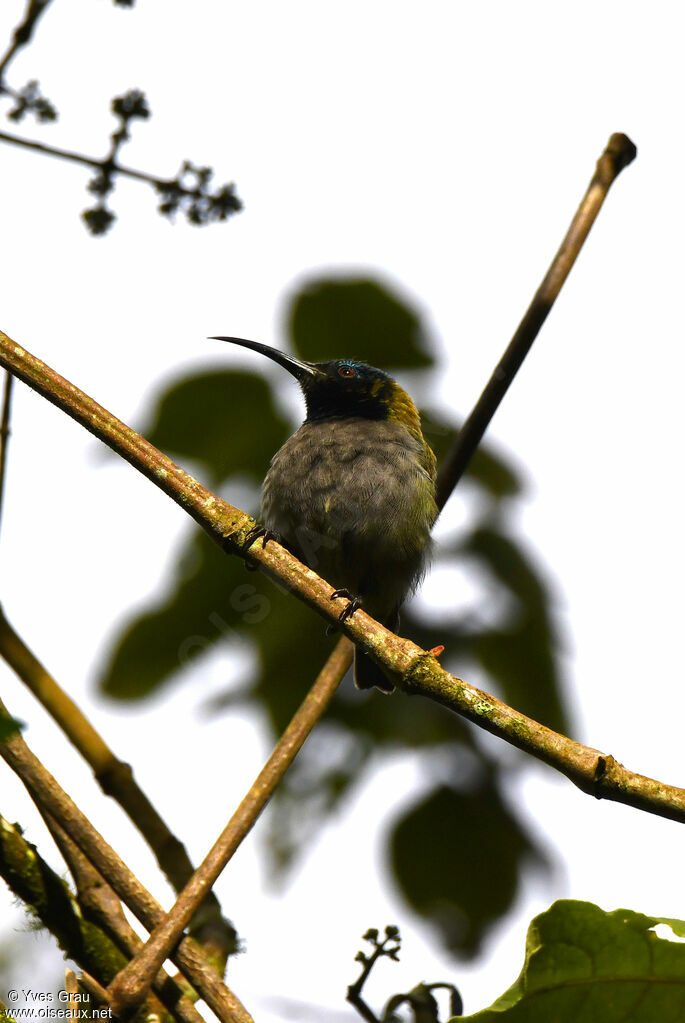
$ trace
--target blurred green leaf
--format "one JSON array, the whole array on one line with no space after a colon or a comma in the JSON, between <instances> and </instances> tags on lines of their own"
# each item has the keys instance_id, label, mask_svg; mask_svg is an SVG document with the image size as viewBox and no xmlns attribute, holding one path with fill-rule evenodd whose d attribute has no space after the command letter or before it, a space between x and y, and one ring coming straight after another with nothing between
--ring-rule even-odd
<instances>
[{"instance_id":1,"label":"blurred green leaf","mask_svg":"<svg viewBox=\"0 0 685 1023\"><path fill-rule=\"evenodd\" d=\"M8 715L2 714L0 717L0 743L4 742L21 732L26 726L25 722L14 718Z\"/></svg>"},{"instance_id":2,"label":"blurred green leaf","mask_svg":"<svg viewBox=\"0 0 685 1023\"><path fill-rule=\"evenodd\" d=\"M139 699L168 683L176 672L205 654L218 642L236 643L242 633L268 614L268 599L260 593L240 560L226 557L206 535L198 532L194 536L176 574L173 585L165 600L139 613L122 632L104 665L99 682L101 690L109 696L121 700Z\"/></svg>"},{"instance_id":3,"label":"blurred green leaf","mask_svg":"<svg viewBox=\"0 0 685 1023\"><path fill-rule=\"evenodd\" d=\"M528 932L523 970L514 985L487 1009L458 1019L459 1023L589 1023L680 1023L685 1017L685 944L658 937L650 928L661 923L669 924L678 936L685 936L685 921L648 917L623 908L608 914L590 903L566 900L556 902L550 909L533 920Z\"/></svg>"},{"instance_id":4,"label":"blurred green leaf","mask_svg":"<svg viewBox=\"0 0 685 1023\"><path fill-rule=\"evenodd\" d=\"M434 360L428 348L426 335L417 312L378 282L366 279L346 280L319 279L307 284L291 299L286 316L286 328L295 353L306 361L324 361L341 358L354 358L380 368L419 368L433 365Z\"/></svg>"},{"instance_id":5,"label":"blurred green leaf","mask_svg":"<svg viewBox=\"0 0 685 1023\"><path fill-rule=\"evenodd\" d=\"M210 475L210 485L215 485L234 475L246 475L261 482L272 455L284 442L290 431L288 422L278 412L269 384L257 374L221 369L186 378L176 383L164 392L152 414L151 423L141 431L154 445L167 452L201 462Z\"/></svg>"},{"instance_id":6,"label":"blurred green leaf","mask_svg":"<svg viewBox=\"0 0 685 1023\"><path fill-rule=\"evenodd\" d=\"M498 683L507 702L555 730L566 731L568 724L562 700L557 653L558 642L551 614L552 596L537 568L522 546L493 528L476 528L461 545L462 552L479 560L484 568L515 598L515 609L509 620L471 636L471 652L488 674Z\"/></svg>"},{"instance_id":7,"label":"blurred green leaf","mask_svg":"<svg viewBox=\"0 0 685 1023\"><path fill-rule=\"evenodd\" d=\"M489 928L510 909L516 896L521 868L533 859L539 868L547 865L546 857L500 797L495 777L474 779L468 788L453 788L443 784L432 790L402 816L392 829L390 845L393 870L403 896L415 910L431 923L447 949L464 957L472 957L477 954Z\"/></svg>"},{"instance_id":8,"label":"blurred green leaf","mask_svg":"<svg viewBox=\"0 0 685 1023\"><path fill-rule=\"evenodd\" d=\"M490 925L510 907L522 862L537 851L514 814L500 798L495 766L481 750L472 726L428 701L357 692L348 677L277 791L267 818L272 866L281 872L309 848L317 831L373 766L407 749L422 747L427 794L395 827L391 840L394 861L405 895L416 910L433 921L447 945L465 955L474 955ZM119 699L137 699L165 685L186 665L220 645L254 651L257 667L253 677L235 682L211 701L212 712L245 703L263 713L275 735L282 732L337 639L326 635L323 621L260 574L248 574L238 559L228 558L198 531L182 552L163 599L137 613L115 641L99 682L105 693ZM437 546L435 563L467 564L494 594L481 621L476 608L466 616L456 614L449 599L427 619L418 604L403 610L401 632L424 647L445 643L443 663L460 673L474 663L481 665L508 701L551 726L564 729L550 591L539 569L509 529L511 502L523 491L519 472L488 446L482 446L470 465L467 478L476 492L471 529ZM292 429L281 416L269 385L261 376L221 368L176 382L161 396L145 432L156 445L178 457L199 462L214 487L246 478L261 481L272 456ZM375 281L316 280L292 300L289 317L292 342L299 356L316 361L336 357L358 357L378 366L414 368L433 364L417 313ZM425 433L440 458L456 436L458 422L451 414L431 409L425 419ZM467 789L444 786L446 760L460 777L473 779ZM473 884L484 862L488 867L488 884Z\"/></svg>"},{"instance_id":9,"label":"blurred green leaf","mask_svg":"<svg viewBox=\"0 0 685 1023\"><path fill-rule=\"evenodd\" d=\"M489 446L481 444L468 466L466 477L479 486L490 496L497 500L516 496L522 492L524 486L517 471ZM445 456L456 438L462 423L454 417L447 417L438 410L431 408L427 410L421 408L422 432L435 454L439 464Z\"/></svg>"}]
</instances>

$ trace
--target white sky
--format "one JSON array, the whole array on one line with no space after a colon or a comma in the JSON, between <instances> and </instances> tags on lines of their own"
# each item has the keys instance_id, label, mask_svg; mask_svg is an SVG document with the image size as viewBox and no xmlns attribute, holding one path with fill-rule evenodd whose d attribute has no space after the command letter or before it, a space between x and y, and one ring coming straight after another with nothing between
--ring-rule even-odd
<instances>
[{"instance_id":1,"label":"white sky","mask_svg":"<svg viewBox=\"0 0 685 1023\"><path fill-rule=\"evenodd\" d=\"M556 307L489 433L532 477L520 529L557 579L578 738L611 754L631 768L674 784L685 784L682 754L683 489L682 485L683 259L682 17L678 3L577 2L563 12L550 3L374 2L146 3L129 12L104 1L70 0L48 10L34 43L11 67L12 84L37 76L62 115L56 127L23 131L66 148L103 153L110 128L110 97L136 85L146 91L154 117L139 125L121 159L132 166L171 176L185 157L215 166L218 181L235 180L246 211L227 224L199 230L157 218L152 194L140 185L120 181L112 203L121 220L107 238L94 241L81 226L87 172L2 146L0 327L127 421L139 421L161 384L189 369L248 357L208 348L207 334L232 333L280 344L283 298L302 278L325 269L375 274L404 289L427 315L441 356L440 397L461 412L469 410L547 267L611 131L626 131L639 147L638 160L621 176ZM178 508L125 465L103 462L92 439L43 400L17 388L0 554L3 605L11 621L124 759L199 860L262 764L266 735L246 716L203 720L196 710L227 674L222 662L142 708L104 704L93 692L94 668L123 617L162 585L169 556L189 528ZM256 839L247 841L216 890L247 941L248 952L231 965L229 981L260 1023L280 1023L287 1015L263 999L268 993L326 1006L330 1021L358 1018L342 1002L362 930L395 921L404 933L402 964L381 967L369 990L375 1004L421 980L451 979L461 988L469 1012L488 1005L519 972L528 920L560 896L685 918L681 879L685 833L678 825L590 798L535 763L511 779L510 795L565 866L548 882L528 876L515 912L494 932L485 957L469 968L447 960L385 882L376 819L419 789L419 762L410 757L370 778L359 800L326 830L282 900L266 890ZM104 803L84 767L4 668L2 693L12 711L30 722L26 738L160 900L170 900L152 862L117 810ZM22 822L30 839L60 868L14 778L3 773L1 812ZM43 963L36 944L30 983L52 984L59 956ZM221 794L215 806L200 809L193 795L194 778ZM5 39L24 9L16 1L2 6L0 39ZM15 929L25 925L4 893L0 903Z\"/></svg>"}]
</instances>

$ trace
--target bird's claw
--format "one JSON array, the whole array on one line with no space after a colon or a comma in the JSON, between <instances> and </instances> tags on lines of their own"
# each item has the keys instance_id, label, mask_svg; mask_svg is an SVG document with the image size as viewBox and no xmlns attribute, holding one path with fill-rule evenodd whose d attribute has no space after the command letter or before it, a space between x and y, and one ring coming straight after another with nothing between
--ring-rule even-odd
<instances>
[{"instance_id":1,"label":"bird's claw","mask_svg":"<svg viewBox=\"0 0 685 1023\"><path fill-rule=\"evenodd\" d=\"M270 530L266 527L261 525L257 525L250 530L247 535L243 544L243 550L246 551L260 538L262 538L262 548L264 549L269 541L273 540L280 543L281 539L277 532Z\"/></svg>"},{"instance_id":2,"label":"bird's claw","mask_svg":"<svg viewBox=\"0 0 685 1023\"><path fill-rule=\"evenodd\" d=\"M343 622L350 618L362 605L362 601L360 597L352 595L346 588L341 588L334 591L329 599L333 600L342 597L346 598L349 602L340 614L338 620Z\"/></svg>"}]
</instances>

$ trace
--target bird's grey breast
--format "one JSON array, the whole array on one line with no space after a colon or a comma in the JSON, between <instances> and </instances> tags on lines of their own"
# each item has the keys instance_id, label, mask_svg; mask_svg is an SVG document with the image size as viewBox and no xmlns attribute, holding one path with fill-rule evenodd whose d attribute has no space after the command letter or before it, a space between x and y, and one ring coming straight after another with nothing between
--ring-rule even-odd
<instances>
[{"instance_id":1,"label":"bird's grey breast","mask_svg":"<svg viewBox=\"0 0 685 1023\"><path fill-rule=\"evenodd\" d=\"M414 576L419 574L422 558L436 514L433 481L426 470L423 445L401 424L384 420L351 419L305 423L274 456L263 487L262 515L265 526L277 532L298 557L334 584L357 588L363 581L363 567L384 566L387 579L394 565L404 577L402 586L411 586Z\"/></svg>"}]
</instances>

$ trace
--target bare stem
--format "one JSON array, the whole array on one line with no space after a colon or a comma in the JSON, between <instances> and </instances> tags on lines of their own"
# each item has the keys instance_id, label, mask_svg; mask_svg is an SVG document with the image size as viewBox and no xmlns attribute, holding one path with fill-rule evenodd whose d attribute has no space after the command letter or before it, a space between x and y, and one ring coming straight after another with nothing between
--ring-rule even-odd
<instances>
[{"instance_id":1,"label":"bare stem","mask_svg":"<svg viewBox=\"0 0 685 1023\"><path fill-rule=\"evenodd\" d=\"M155 973L177 943L199 904L251 829L312 729L323 714L352 660L352 646L344 637L339 642L298 710L281 737L268 760L217 841L162 923L156 927L142 951L119 973L110 986L109 995L115 1014L139 1003L147 988L149 977Z\"/></svg>"},{"instance_id":2,"label":"bare stem","mask_svg":"<svg viewBox=\"0 0 685 1023\"><path fill-rule=\"evenodd\" d=\"M0 91L5 91L4 76L8 66L19 50L29 44L33 35L37 22L52 0L28 0L26 11L23 20L16 28L13 34L11 43L5 54L0 59Z\"/></svg>"},{"instance_id":3,"label":"bare stem","mask_svg":"<svg viewBox=\"0 0 685 1023\"><path fill-rule=\"evenodd\" d=\"M130 765L118 759L77 705L46 670L9 623L0 604L0 654L53 718L89 765L104 793L115 799L140 831L153 851L161 868L176 891L180 892L193 874L194 869L183 844L173 834L136 781ZM195 936L207 951L215 951L223 963L236 947L235 928L222 918L218 901L212 892L208 892L203 909L203 919Z\"/></svg>"},{"instance_id":4,"label":"bare stem","mask_svg":"<svg viewBox=\"0 0 685 1023\"><path fill-rule=\"evenodd\" d=\"M5 377L3 395L2 413L0 419L0 521L1 523L4 499L5 479L6 475L7 453L9 445L13 375L7 370Z\"/></svg>"},{"instance_id":5,"label":"bare stem","mask_svg":"<svg viewBox=\"0 0 685 1023\"><path fill-rule=\"evenodd\" d=\"M108 169L111 174L123 176L133 180L143 182L160 191L173 186L178 195L193 199L200 199L204 197L201 187L191 188L185 186L176 179L164 178L123 165L109 157L100 158L88 156L79 152L64 149L0 131L0 141L47 156L99 170Z\"/></svg>"},{"instance_id":6,"label":"bare stem","mask_svg":"<svg viewBox=\"0 0 685 1023\"><path fill-rule=\"evenodd\" d=\"M636 157L636 147L626 135L616 133L611 136L605 150L598 161L595 173L581 202L564 239L519 326L475 407L463 425L452 447L441 464L437 484L437 505L442 508L462 476L499 405L539 332L569 273L616 177Z\"/></svg>"},{"instance_id":7,"label":"bare stem","mask_svg":"<svg viewBox=\"0 0 685 1023\"><path fill-rule=\"evenodd\" d=\"M367 1023L382 1023L368 1005L362 995L362 991L373 969L380 958L388 958L398 961L398 955L401 943L399 932L396 927L387 927L384 938L379 940L377 929L368 930L363 939L373 944L373 951L370 955L363 952L357 953L356 960L362 963L362 969L360 975L356 981L348 987L346 996L347 1000L357 1011Z\"/></svg>"}]
</instances>

